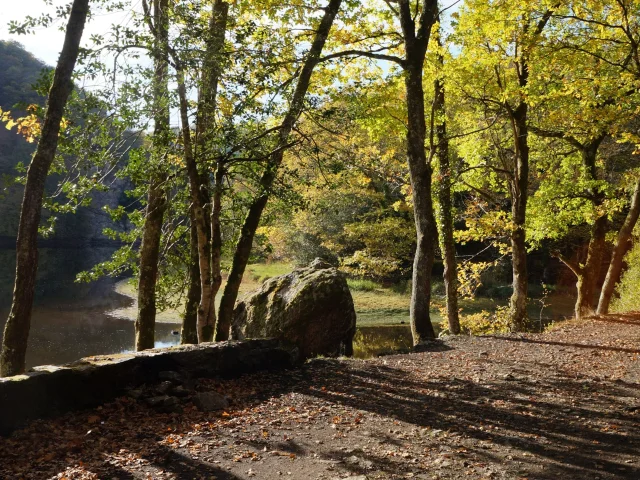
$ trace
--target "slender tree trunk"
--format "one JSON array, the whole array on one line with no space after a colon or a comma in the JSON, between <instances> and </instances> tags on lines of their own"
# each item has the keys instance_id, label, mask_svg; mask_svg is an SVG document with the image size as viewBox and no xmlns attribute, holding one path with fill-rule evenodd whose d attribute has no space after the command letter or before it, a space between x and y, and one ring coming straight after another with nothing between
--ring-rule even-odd
<instances>
[{"instance_id":1,"label":"slender tree trunk","mask_svg":"<svg viewBox=\"0 0 640 480\"><path fill-rule=\"evenodd\" d=\"M623 266L623 260L631 245L632 233L640 215L640 178L636 184L632 197L630 209L623 225L619 231L614 249L603 287L602 288L598 305L597 312L600 316L608 313L610 304L614 291L616 285L620 278Z\"/></svg>"},{"instance_id":2,"label":"slender tree trunk","mask_svg":"<svg viewBox=\"0 0 640 480\"><path fill-rule=\"evenodd\" d=\"M165 188L167 176L163 171L162 161L165 157L164 151L167 147L169 138L168 73L167 45L168 41L168 0L155 0L154 5L154 70L154 128L152 162L152 179L148 190L147 205L143 230L143 237L140 249L140 257L138 291L138 313L135 324L135 343L137 351L154 348L155 342L156 290L163 220L167 202Z\"/></svg>"},{"instance_id":3,"label":"slender tree trunk","mask_svg":"<svg viewBox=\"0 0 640 480\"><path fill-rule=\"evenodd\" d=\"M412 278L412 291L410 309L410 320L414 345L428 339L435 338L435 333L430 317L431 278L437 240L437 232L431 194L432 174L431 166L427 162L425 147L424 95L422 89L422 61L414 67L407 68L405 72L405 82L407 93L408 121L407 148L416 232L416 250L414 258Z\"/></svg>"},{"instance_id":4,"label":"slender tree trunk","mask_svg":"<svg viewBox=\"0 0 640 480\"><path fill-rule=\"evenodd\" d=\"M209 181L207 169L207 164L211 155L218 85L221 72L222 59L228 14L228 4L221 0L214 0L212 15L210 22L198 105L198 115L196 127L195 151L191 141L191 133L189 125L187 97L182 66L178 68L178 86L185 158L189 178L193 210L192 220L195 224L198 249L199 284L201 288L197 313L197 324L198 338L200 342L212 341L216 321L215 298L221 284L220 260L222 244L220 235L221 187L223 172L222 163L218 162L216 179L220 177L214 188L214 197L208 215L209 195Z\"/></svg>"},{"instance_id":5,"label":"slender tree trunk","mask_svg":"<svg viewBox=\"0 0 640 480\"><path fill-rule=\"evenodd\" d=\"M261 192L251 204L243 225L236 247L231 268L220 304L215 337L216 341L228 340L233 312L243 274L249 259L254 237L259 224L262 213L267 203L271 189L288 143L290 134L303 109L303 104L310 82L313 71L318 62L335 18L339 10L342 0L330 0L323 15L306 58L302 67L288 111L279 130L277 148L270 156L260 181Z\"/></svg>"},{"instance_id":6,"label":"slender tree trunk","mask_svg":"<svg viewBox=\"0 0 640 480\"><path fill-rule=\"evenodd\" d=\"M436 79L434 86L435 95L434 102L434 112L437 119L435 129L437 146L436 151L439 163L438 200L438 210L440 233L439 237L444 266L443 277L444 281L447 307L447 316L449 331L453 334L460 334L460 328L458 306L458 296L457 292L458 282L453 222L451 191L451 174L449 152L449 142L447 137L445 95L444 82L440 79ZM443 67L443 57L438 55L439 65Z\"/></svg>"},{"instance_id":7,"label":"slender tree trunk","mask_svg":"<svg viewBox=\"0 0 640 480\"><path fill-rule=\"evenodd\" d=\"M222 248L223 244L221 223L222 201L224 189L223 183L226 174L226 170L222 161L218 161L216 166L215 181L213 192L211 216L211 267L212 277L211 281L212 287L212 297L214 302L222 284L221 260L222 256ZM216 305L211 305L214 310Z\"/></svg>"},{"instance_id":8,"label":"slender tree trunk","mask_svg":"<svg viewBox=\"0 0 640 480\"><path fill-rule=\"evenodd\" d=\"M156 294L156 284L158 273L158 269L162 228L165 208L166 208L165 179L156 177L148 190L142 241L140 249L140 256L138 290L138 312L135 324L135 341L136 351L154 348L155 340Z\"/></svg>"},{"instance_id":9,"label":"slender tree trunk","mask_svg":"<svg viewBox=\"0 0 640 480\"><path fill-rule=\"evenodd\" d=\"M187 290L185 310L181 331L181 344L198 344L197 321L198 306L200 302L201 287L200 284L200 273L198 259L198 248L197 229L191 212L190 239L189 278L188 290Z\"/></svg>"},{"instance_id":10,"label":"slender tree trunk","mask_svg":"<svg viewBox=\"0 0 640 480\"><path fill-rule=\"evenodd\" d=\"M9 376L23 373L25 369L25 361L35 287L38 262L37 239L46 179L56 153L61 121L68 98L73 88L72 74L78 57L80 43L88 11L88 0L74 0L67 25L63 47L57 64L51 89L49 93L41 138L28 170L21 210L16 249L16 273L12 305L4 332L2 350L0 357L0 376Z\"/></svg>"},{"instance_id":11,"label":"slender tree trunk","mask_svg":"<svg viewBox=\"0 0 640 480\"><path fill-rule=\"evenodd\" d=\"M514 225L514 229L511 235L512 259L512 295L510 301L510 311L511 327L513 331L522 332L527 330L527 322L528 318L526 309L528 290L526 239L525 229L526 211L528 181L520 181L517 186L512 186L512 217ZM528 163L522 162L521 168L528 167Z\"/></svg>"},{"instance_id":12,"label":"slender tree trunk","mask_svg":"<svg viewBox=\"0 0 640 480\"><path fill-rule=\"evenodd\" d=\"M601 215L594 223L592 227L587 256L584 265L580 266L576 285L577 289L577 297L575 307L575 313L576 319L580 320L595 313L594 300L604 252L608 222L607 215ZM588 180L597 180L596 162L598 149L606 135L601 135L581 147L581 153L586 176ZM599 209L604 201L604 196L601 192L589 191L593 198L594 208Z\"/></svg>"},{"instance_id":13,"label":"slender tree trunk","mask_svg":"<svg viewBox=\"0 0 640 480\"><path fill-rule=\"evenodd\" d=\"M435 333L430 317L431 278L437 240L437 228L434 214L432 196L432 168L425 151L426 131L423 80L423 67L432 27L436 20L438 11L437 0L423 0L422 11L417 26L411 5L408 0L399 0L398 14L403 34L405 47L404 75L405 81L407 113L407 158L410 176L416 232L416 250L413 263L412 282L412 292L410 304L410 321L414 345L435 337Z\"/></svg>"},{"instance_id":14,"label":"slender tree trunk","mask_svg":"<svg viewBox=\"0 0 640 480\"><path fill-rule=\"evenodd\" d=\"M526 310L528 291L528 274L527 267L526 234L525 230L529 182L529 131L528 104L523 94L523 98L514 109L505 103L505 107L511 119L514 142L514 163L513 170L510 180L511 209L513 228L511 233L512 261L512 295L510 301L510 328L516 332L522 332L528 329L528 315ZM522 92L528 87L529 71L529 49L525 46L517 60L513 62L516 72L519 86ZM554 9L547 10L535 24L527 23L525 27L525 33L529 33L532 26L534 35L539 37L552 15Z\"/></svg>"},{"instance_id":15,"label":"slender tree trunk","mask_svg":"<svg viewBox=\"0 0 640 480\"><path fill-rule=\"evenodd\" d=\"M198 250L198 268L200 276L200 283L201 291L197 317L198 339L200 343L210 341L213 334L212 312L213 302L211 296L211 257L210 228L205 208L207 198L205 193L207 189L203 179L198 170L191 138L191 129L189 125L187 95L182 66L178 64L176 68L184 150L185 162L189 179L192 204L192 217L196 227L196 231Z\"/></svg>"},{"instance_id":16,"label":"slender tree trunk","mask_svg":"<svg viewBox=\"0 0 640 480\"><path fill-rule=\"evenodd\" d=\"M525 102L521 102L516 109L512 111L512 117L515 151L516 153L512 178L510 183L513 230L511 234L512 260L512 295L510 301L510 314L511 330L518 332L526 331L528 327L528 317L526 309L528 292L528 279L525 224L526 220L526 211L528 198L529 172L528 117L528 106ZM528 66L524 58L520 64L518 70L520 87L525 88L528 83Z\"/></svg>"}]
</instances>

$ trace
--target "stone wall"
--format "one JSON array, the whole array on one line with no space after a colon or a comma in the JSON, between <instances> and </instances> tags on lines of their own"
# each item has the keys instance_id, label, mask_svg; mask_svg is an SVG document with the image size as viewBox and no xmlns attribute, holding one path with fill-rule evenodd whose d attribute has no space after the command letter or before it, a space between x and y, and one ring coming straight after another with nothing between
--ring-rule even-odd
<instances>
[{"instance_id":1,"label":"stone wall","mask_svg":"<svg viewBox=\"0 0 640 480\"><path fill-rule=\"evenodd\" d=\"M166 371L177 371L192 378L207 377L234 377L257 371L292 368L298 360L292 351L283 347L275 340L260 340L236 341L179 346L136 353L90 357L62 366L42 366L27 374L0 379L0 435L5 435L25 424L29 420L57 415L70 411L93 407L112 400L141 385L158 381L159 373Z\"/></svg>"}]
</instances>

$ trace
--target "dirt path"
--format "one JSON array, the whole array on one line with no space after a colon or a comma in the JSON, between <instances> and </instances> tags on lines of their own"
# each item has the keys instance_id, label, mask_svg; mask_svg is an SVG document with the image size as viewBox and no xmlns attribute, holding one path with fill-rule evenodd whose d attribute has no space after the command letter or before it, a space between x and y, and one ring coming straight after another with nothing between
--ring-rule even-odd
<instances>
[{"instance_id":1,"label":"dirt path","mask_svg":"<svg viewBox=\"0 0 640 480\"><path fill-rule=\"evenodd\" d=\"M568 323L546 334L475 338L452 338L432 352L392 356L366 361L315 360L296 371L248 376L230 381L200 381L197 390L215 390L232 398L232 406L224 412L202 413L187 403L182 413L162 414L128 397L96 410L36 423L6 439L0 439L0 478L133 479L273 479L402 478L425 479L640 479L640 314L608 317L579 324Z\"/></svg>"}]
</instances>

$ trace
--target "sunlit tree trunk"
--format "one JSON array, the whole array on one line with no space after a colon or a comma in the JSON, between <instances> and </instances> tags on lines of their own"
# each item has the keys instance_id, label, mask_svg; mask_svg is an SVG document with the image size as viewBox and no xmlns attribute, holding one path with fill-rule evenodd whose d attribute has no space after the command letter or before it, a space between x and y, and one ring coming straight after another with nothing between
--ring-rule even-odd
<instances>
[{"instance_id":1,"label":"sunlit tree trunk","mask_svg":"<svg viewBox=\"0 0 640 480\"><path fill-rule=\"evenodd\" d=\"M437 228L434 213L432 197L432 167L427 158L425 149L426 133L423 76L424 63L432 27L437 18L438 7L437 0L424 0L421 5L422 11L417 23L410 2L406 0L400 0L398 4L398 14L403 34L405 49L404 74L406 94L407 118L407 158L410 176L416 232L416 250L414 258L412 276L412 291L410 303L410 321L414 345L436 336L430 317L431 279L437 240Z\"/></svg>"},{"instance_id":2,"label":"sunlit tree trunk","mask_svg":"<svg viewBox=\"0 0 640 480\"><path fill-rule=\"evenodd\" d=\"M188 156L186 163L189 177L198 250L198 261L200 277L200 300L197 312L197 329L199 342L207 342L212 340L216 321L215 299L222 281L220 265L222 245L220 231L221 198L224 173L222 162L215 163L211 160L213 149L212 143L215 126L215 116L218 86L222 70L222 60L228 15L229 4L221 0L214 0L206 43L206 50L199 95L195 148ZM183 84L179 89L183 130L183 138L190 133L188 123L186 91ZM216 167L216 182L213 189L214 198L210 198L209 171L212 162Z\"/></svg>"},{"instance_id":3,"label":"sunlit tree trunk","mask_svg":"<svg viewBox=\"0 0 640 480\"><path fill-rule=\"evenodd\" d=\"M514 162L509 185L510 189L512 230L510 237L512 253L512 295L510 299L510 327L512 331L519 332L528 330L528 315L526 310L528 293L528 278L526 240L526 218L528 197L530 152L529 143L529 107L524 93L514 109L506 102L505 107L511 120L514 143ZM520 89L524 92L529 84L529 52L526 46L512 65L515 69ZM553 10L547 10L543 16L535 23L526 23L524 34L531 33L536 37L542 33L552 15Z\"/></svg>"},{"instance_id":4,"label":"sunlit tree trunk","mask_svg":"<svg viewBox=\"0 0 640 480\"><path fill-rule=\"evenodd\" d=\"M197 318L198 306L200 302L201 287L200 286L200 273L198 259L198 246L197 231L195 223L193 219L193 214L191 214L190 233L189 277L185 305L185 312L183 318L181 332L181 344L198 344L197 325Z\"/></svg>"},{"instance_id":5,"label":"sunlit tree trunk","mask_svg":"<svg viewBox=\"0 0 640 480\"><path fill-rule=\"evenodd\" d=\"M0 376L10 376L24 372L27 346L35 288L38 260L37 239L46 179L56 153L61 122L66 104L73 87L72 75L77 59L81 40L88 12L88 0L74 0L67 25L63 47L56 68L47 103L44 122L39 143L28 169L21 210L16 247L16 273L11 310L4 331L2 350L0 357Z\"/></svg>"},{"instance_id":6,"label":"sunlit tree trunk","mask_svg":"<svg viewBox=\"0 0 640 480\"><path fill-rule=\"evenodd\" d=\"M623 266L624 257L630 248L632 233L640 215L640 178L636 183L634 191L632 196L630 208L624 223L620 229L618 234L605 280L601 292L597 310L598 314L603 315L608 313L610 304L616 284L620 279Z\"/></svg>"},{"instance_id":7,"label":"sunlit tree trunk","mask_svg":"<svg viewBox=\"0 0 640 480\"><path fill-rule=\"evenodd\" d=\"M447 136L445 92L444 81L438 77L434 83L434 89L435 93L434 102L436 145L436 154L438 158L438 220L440 232L439 238L444 266L443 276L445 288L447 311L447 318L449 330L452 334L460 334L457 287L458 289L458 281L454 235L451 190L451 171L449 153L449 142ZM440 67L443 67L443 58L440 54L438 58Z\"/></svg>"},{"instance_id":8,"label":"sunlit tree trunk","mask_svg":"<svg viewBox=\"0 0 640 480\"><path fill-rule=\"evenodd\" d=\"M154 5L154 78L153 82L154 108L154 129L151 164L152 179L148 190L142 241L140 249L140 256L138 290L138 312L135 324L135 343L137 351L153 348L155 343L156 289L160 257L160 246L164 214L166 207L166 176L163 172L163 161L169 136L168 77L167 44L168 40L168 0L155 0Z\"/></svg>"},{"instance_id":9,"label":"sunlit tree trunk","mask_svg":"<svg viewBox=\"0 0 640 480\"><path fill-rule=\"evenodd\" d=\"M318 62L328 36L341 4L343 0L331 0L324 10L324 14L317 29L303 65L287 112L278 133L278 148L270 156L260 181L261 191L250 206L241 230L240 236L236 245L232 265L222 297L218 315L218 322L216 328L215 341L228 340L233 312L244 272L250 256L253 240L261 218L262 213L267 203L271 189L289 141L289 137L298 118L302 112L304 100L308 89L313 71Z\"/></svg>"}]
</instances>

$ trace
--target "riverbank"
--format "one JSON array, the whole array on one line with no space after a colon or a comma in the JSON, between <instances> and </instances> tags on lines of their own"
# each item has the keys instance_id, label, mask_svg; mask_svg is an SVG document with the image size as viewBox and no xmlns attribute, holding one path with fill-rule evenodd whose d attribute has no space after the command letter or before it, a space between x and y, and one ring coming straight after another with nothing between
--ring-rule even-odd
<instances>
[{"instance_id":1,"label":"riverbank","mask_svg":"<svg viewBox=\"0 0 640 480\"><path fill-rule=\"evenodd\" d=\"M216 413L205 413L188 404L177 413L160 413L128 397L98 409L37 423L7 439L0 439L0 478L60 478L77 479L124 478L182 479L187 478L248 479L252 478L333 479L359 475L369 479L559 479L640 479L640 315L613 315L580 323L566 322L544 334L449 338L431 352L383 357L369 360L314 360L294 372L248 375L236 380L206 380L194 387L200 391L215 391L230 398L230 408Z\"/></svg>"}]
</instances>

